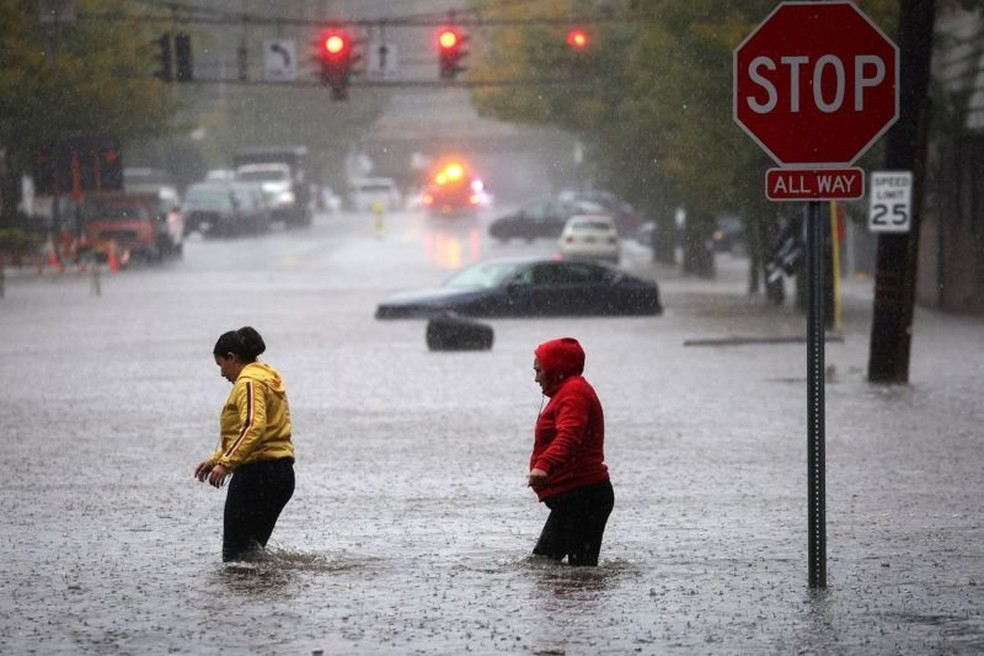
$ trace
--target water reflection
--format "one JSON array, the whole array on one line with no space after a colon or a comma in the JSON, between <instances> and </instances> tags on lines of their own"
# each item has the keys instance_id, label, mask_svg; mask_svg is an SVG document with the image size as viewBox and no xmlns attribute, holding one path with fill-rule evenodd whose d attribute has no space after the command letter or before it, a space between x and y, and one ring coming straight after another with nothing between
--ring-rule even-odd
<instances>
[{"instance_id":1,"label":"water reflection","mask_svg":"<svg viewBox=\"0 0 984 656\"><path fill-rule=\"evenodd\" d=\"M423 241L428 262L441 268L456 269L478 262L481 256L481 240L477 226L473 224L461 230L442 227L426 230Z\"/></svg>"}]
</instances>

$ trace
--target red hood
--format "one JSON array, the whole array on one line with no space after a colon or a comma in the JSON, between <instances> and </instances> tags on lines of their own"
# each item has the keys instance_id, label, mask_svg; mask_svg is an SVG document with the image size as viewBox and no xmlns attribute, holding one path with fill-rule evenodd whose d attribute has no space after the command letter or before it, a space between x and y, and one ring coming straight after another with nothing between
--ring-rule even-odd
<instances>
[{"instance_id":1,"label":"red hood","mask_svg":"<svg viewBox=\"0 0 984 656\"><path fill-rule=\"evenodd\" d=\"M549 395L560 381L569 377L582 374L585 360L585 354L579 342L575 338L565 337L544 342L537 347L534 352L544 372L552 379L556 381L551 389L544 391Z\"/></svg>"}]
</instances>

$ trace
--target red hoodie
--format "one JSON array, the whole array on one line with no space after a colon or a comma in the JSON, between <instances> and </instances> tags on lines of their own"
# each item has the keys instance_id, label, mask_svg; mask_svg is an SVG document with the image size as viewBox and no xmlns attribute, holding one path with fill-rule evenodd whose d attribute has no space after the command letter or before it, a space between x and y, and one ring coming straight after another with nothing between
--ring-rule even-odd
<instances>
[{"instance_id":1,"label":"red hoodie","mask_svg":"<svg viewBox=\"0 0 984 656\"><path fill-rule=\"evenodd\" d=\"M608 469L604 461L604 422L602 406L593 388L582 375L585 356L580 344L574 338L561 338L542 343L534 352L544 372L560 381L544 392L550 399L536 421L534 446L530 461L530 469L539 468L547 473L547 485L536 492L540 500L575 489L609 480Z\"/></svg>"}]
</instances>

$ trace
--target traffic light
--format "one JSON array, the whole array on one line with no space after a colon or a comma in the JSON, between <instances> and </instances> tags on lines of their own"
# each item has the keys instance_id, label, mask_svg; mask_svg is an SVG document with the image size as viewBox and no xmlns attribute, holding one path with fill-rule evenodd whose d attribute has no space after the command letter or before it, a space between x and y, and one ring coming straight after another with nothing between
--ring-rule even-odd
<instances>
[{"instance_id":1,"label":"traffic light","mask_svg":"<svg viewBox=\"0 0 984 656\"><path fill-rule=\"evenodd\" d=\"M33 180L36 194L44 196L55 195L58 190L57 179L57 158L54 144L46 144L38 148L35 157L33 171Z\"/></svg>"},{"instance_id":2,"label":"traffic light","mask_svg":"<svg viewBox=\"0 0 984 656\"><path fill-rule=\"evenodd\" d=\"M586 31L580 28L571 28L567 33L566 42L571 49L576 52L582 52L587 48L590 42L589 36Z\"/></svg>"},{"instance_id":3,"label":"traffic light","mask_svg":"<svg viewBox=\"0 0 984 656\"><path fill-rule=\"evenodd\" d=\"M97 175L97 187L102 190L123 190L123 167L119 140L114 137L105 137L98 140L97 147L97 160L98 164Z\"/></svg>"},{"instance_id":4,"label":"traffic light","mask_svg":"<svg viewBox=\"0 0 984 656\"><path fill-rule=\"evenodd\" d=\"M178 82L190 82L193 78L193 70L191 46L190 36L185 33L179 33L174 36L175 60L175 68L176 78Z\"/></svg>"},{"instance_id":5,"label":"traffic light","mask_svg":"<svg viewBox=\"0 0 984 656\"><path fill-rule=\"evenodd\" d=\"M352 73L352 66L356 58L353 55L353 41L346 31L339 29L332 29L324 32L319 39L319 56L321 64L321 78L323 83L331 89L333 100L345 100L348 96L348 88Z\"/></svg>"},{"instance_id":6,"label":"traffic light","mask_svg":"<svg viewBox=\"0 0 984 656\"><path fill-rule=\"evenodd\" d=\"M454 79L458 73L466 70L461 62L467 54L466 44L469 37L456 27L452 26L442 27L438 32L437 39L439 55L439 78L449 80Z\"/></svg>"},{"instance_id":7,"label":"traffic light","mask_svg":"<svg viewBox=\"0 0 984 656\"><path fill-rule=\"evenodd\" d=\"M158 69L153 75L162 81L167 82L172 81L173 77L171 41L171 36L168 32L156 39L152 43L158 48L154 58L158 63Z\"/></svg>"}]
</instances>

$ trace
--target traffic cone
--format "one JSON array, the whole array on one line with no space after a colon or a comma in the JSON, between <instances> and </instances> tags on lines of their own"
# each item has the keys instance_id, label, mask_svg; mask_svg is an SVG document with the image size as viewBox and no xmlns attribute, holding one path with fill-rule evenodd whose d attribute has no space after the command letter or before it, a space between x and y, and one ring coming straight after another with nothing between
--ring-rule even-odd
<instances>
[{"instance_id":1,"label":"traffic cone","mask_svg":"<svg viewBox=\"0 0 984 656\"><path fill-rule=\"evenodd\" d=\"M108 256L108 264L110 272L116 273L120 270L120 266L116 250L116 243L114 239L109 245Z\"/></svg>"},{"instance_id":2,"label":"traffic cone","mask_svg":"<svg viewBox=\"0 0 984 656\"><path fill-rule=\"evenodd\" d=\"M61 266L59 260L56 247L53 240L49 238L47 247L48 251L48 266L54 268L58 268Z\"/></svg>"}]
</instances>

